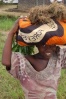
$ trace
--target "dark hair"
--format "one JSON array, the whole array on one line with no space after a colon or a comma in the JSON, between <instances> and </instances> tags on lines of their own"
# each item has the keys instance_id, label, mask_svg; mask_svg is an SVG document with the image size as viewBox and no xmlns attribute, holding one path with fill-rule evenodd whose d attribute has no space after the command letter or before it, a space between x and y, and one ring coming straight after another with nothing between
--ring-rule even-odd
<instances>
[{"instance_id":1,"label":"dark hair","mask_svg":"<svg viewBox=\"0 0 66 99\"><path fill-rule=\"evenodd\" d=\"M58 46L56 46L56 48L55 52L58 56L59 50L60 52L60 47Z\"/></svg>"}]
</instances>

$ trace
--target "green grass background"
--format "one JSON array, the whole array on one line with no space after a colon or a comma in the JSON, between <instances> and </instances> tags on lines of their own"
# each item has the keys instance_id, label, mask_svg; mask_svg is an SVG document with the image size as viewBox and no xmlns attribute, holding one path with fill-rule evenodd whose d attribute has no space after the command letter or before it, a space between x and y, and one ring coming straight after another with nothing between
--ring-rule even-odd
<instances>
[{"instance_id":1,"label":"green grass background","mask_svg":"<svg viewBox=\"0 0 66 99\"><path fill-rule=\"evenodd\" d=\"M7 36L7 32L9 31L13 24L16 19L15 17L7 16L0 16L0 99L24 99L23 89L22 91L22 89L19 81L11 76L6 70L5 68L1 63L2 57L2 53L3 49ZM60 82L58 88L58 92L57 93L58 99L66 99L66 70L62 70L61 75Z\"/></svg>"},{"instance_id":2,"label":"green grass background","mask_svg":"<svg viewBox=\"0 0 66 99\"><path fill-rule=\"evenodd\" d=\"M16 19L16 18L8 16L9 17L5 16L0 16L0 99L24 99L24 95L19 81L11 76L7 71L6 72L5 65L4 67L1 63L2 57L2 53L5 42L7 37L7 33L12 26L14 22Z\"/></svg>"}]
</instances>

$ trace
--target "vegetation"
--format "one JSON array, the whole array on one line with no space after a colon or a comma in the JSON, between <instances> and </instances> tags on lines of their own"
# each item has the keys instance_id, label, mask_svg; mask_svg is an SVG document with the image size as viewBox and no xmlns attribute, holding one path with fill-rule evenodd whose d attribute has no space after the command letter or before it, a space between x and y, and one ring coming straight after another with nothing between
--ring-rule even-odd
<instances>
[{"instance_id":1,"label":"vegetation","mask_svg":"<svg viewBox=\"0 0 66 99\"><path fill-rule=\"evenodd\" d=\"M6 70L5 67L1 64L2 54L3 49L4 45L7 35L6 31L8 31L11 27L16 19L17 18L12 17L12 18L8 16L9 17L5 16L0 16L0 24L1 22L0 27L0 99L24 99L24 95L19 81L16 79L15 81L15 77L14 79Z\"/></svg>"},{"instance_id":2,"label":"vegetation","mask_svg":"<svg viewBox=\"0 0 66 99\"><path fill-rule=\"evenodd\" d=\"M17 17L4 16L0 16L0 99L24 99L24 95L19 81L11 76L6 70L5 68L1 63L2 56L2 52L4 45L7 35L7 33L12 26ZM58 94L57 92L58 99L66 99L66 70L62 70L62 74L60 79L60 83L58 89Z\"/></svg>"},{"instance_id":3,"label":"vegetation","mask_svg":"<svg viewBox=\"0 0 66 99\"><path fill-rule=\"evenodd\" d=\"M0 5L4 3L3 2L2 0L0 1Z\"/></svg>"},{"instance_id":4,"label":"vegetation","mask_svg":"<svg viewBox=\"0 0 66 99\"><path fill-rule=\"evenodd\" d=\"M10 29L14 22L14 21L18 18L13 16L7 15L3 16L5 15L0 15L0 31L3 30L4 31L8 31Z\"/></svg>"}]
</instances>

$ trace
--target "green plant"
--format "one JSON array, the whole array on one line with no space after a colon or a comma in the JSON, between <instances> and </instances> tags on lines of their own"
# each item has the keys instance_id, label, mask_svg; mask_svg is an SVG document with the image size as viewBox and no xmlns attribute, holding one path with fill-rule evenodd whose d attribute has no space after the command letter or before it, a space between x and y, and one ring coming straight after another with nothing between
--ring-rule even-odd
<instances>
[{"instance_id":1,"label":"green plant","mask_svg":"<svg viewBox=\"0 0 66 99\"><path fill-rule=\"evenodd\" d=\"M1 0L0 3L1 6L3 4L3 0Z\"/></svg>"},{"instance_id":2,"label":"green plant","mask_svg":"<svg viewBox=\"0 0 66 99\"><path fill-rule=\"evenodd\" d=\"M10 16L12 15L3 16L5 15L0 15L0 30L6 31L10 30L10 29L14 23L17 18L18 17Z\"/></svg>"},{"instance_id":3,"label":"green plant","mask_svg":"<svg viewBox=\"0 0 66 99\"><path fill-rule=\"evenodd\" d=\"M20 52L24 54L25 55L32 55L30 54L34 53L34 46L25 46L23 47L19 45L14 41L16 40L13 40L12 46L12 50L15 52Z\"/></svg>"}]
</instances>

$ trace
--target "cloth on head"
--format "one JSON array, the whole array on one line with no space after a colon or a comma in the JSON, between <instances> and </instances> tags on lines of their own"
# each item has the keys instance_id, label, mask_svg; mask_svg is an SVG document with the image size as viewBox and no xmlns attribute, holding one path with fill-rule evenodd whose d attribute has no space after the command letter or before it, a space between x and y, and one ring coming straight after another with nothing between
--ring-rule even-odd
<instances>
[{"instance_id":1,"label":"cloth on head","mask_svg":"<svg viewBox=\"0 0 66 99\"><path fill-rule=\"evenodd\" d=\"M27 18L26 17L24 21L24 19L20 19L19 22L19 29L17 37L16 35L16 40L19 45L23 46L34 45L41 44L46 45L44 44L51 45L62 45L66 44L66 23L65 22L53 19L51 19L51 21L47 23L43 24L38 24L34 23L36 24L31 24L31 21Z\"/></svg>"}]
</instances>

